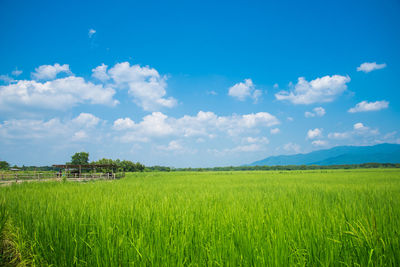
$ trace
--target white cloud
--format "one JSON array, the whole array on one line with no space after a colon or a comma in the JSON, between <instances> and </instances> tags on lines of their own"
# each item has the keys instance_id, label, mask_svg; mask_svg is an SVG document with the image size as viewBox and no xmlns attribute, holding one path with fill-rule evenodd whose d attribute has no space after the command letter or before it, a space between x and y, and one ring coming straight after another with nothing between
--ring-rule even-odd
<instances>
[{"instance_id":1,"label":"white cloud","mask_svg":"<svg viewBox=\"0 0 400 267\"><path fill-rule=\"evenodd\" d=\"M299 145L295 143L290 142L286 144L283 147L283 149L289 152L293 152L298 153L300 152L300 147Z\"/></svg>"},{"instance_id":2,"label":"white cloud","mask_svg":"<svg viewBox=\"0 0 400 267\"><path fill-rule=\"evenodd\" d=\"M255 113L243 115L242 116L239 123L249 128L253 127L257 125L264 125L269 127L272 126L279 124L279 120L274 116L269 113L265 112L261 112L253 114Z\"/></svg>"},{"instance_id":3,"label":"white cloud","mask_svg":"<svg viewBox=\"0 0 400 267\"><path fill-rule=\"evenodd\" d=\"M0 136L4 139L35 139L46 138L52 135L56 135L64 133L65 126L61 123L59 119L55 118L47 121L39 120L30 120L26 119L18 120L14 119L5 121L1 124L0 122Z\"/></svg>"},{"instance_id":4,"label":"white cloud","mask_svg":"<svg viewBox=\"0 0 400 267\"><path fill-rule=\"evenodd\" d=\"M97 79L102 82L105 82L110 79L109 75L107 73L107 68L108 66L103 63L101 63L103 64L93 69L92 70L92 77L96 78Z\"/></svg>"},{"instance_id":5,"label":"white cloud","mask_svg":"<svg viewBox=\"0 0 400 267\"><path fill-rule=\"evenodd\" d=\"M74 141L83 140L88 138L88 136L86 132L82 130L75 132L72 138Z\"/></svg>"},{"instance_id":6,"label":"white cloud","mask_svg":"<svg viewBox=\"0 0 400 267\"><path fill-rule=\"evenodd\" d=\"M280 133L280 129L278 128L274 128L270 130L271 135L272 134L276 134Z\"/></svg>"},{"instance_id":7,"label":"white cloud","mask_svg":"<svg viewBox=\"0 0 400 267\"><path fill-rule=\"evenodd\" d=\"M79 116L72 120L72 122L78 125L79 125L87 127L93 127L97 125L100 121L101 120L97 117L89 113L80 113Z\"/></svg>"},{"instance_id":8,"label":"white cloud","mask_svg":"<svg viewBox=\"0 0 400 267\"><path fill-rule=\"evenodd\" d=\"M241 101L245 101L247 97L253 98L254 101L257 102L259 98L262 94L261 90L256 90L254 85L251 79L246 79L242 82L238 83L231 87L229 89L228 95L233 97L236 98Z\"/></svg>"},{"instance_id":9,"label":"white cloud","mask_svg":"<svg viewBox=\"0 0 400 267\"><path fill-rule=\"evenodd\" d=\"M253 152L262 150L262 147L260 145L256 144L250 144L248 145L243 145L235 147L231 149L227 149L223 152Z\"/></svg>"},{"instance_id":10,"label":"white cloud","mask_svg":"<svg viewBox=\"0 0 400 267\"><path fill-rule=\"evenodd\" d=\"M327 144L327 142L323 140L314 140L312 143L312 145L317 146L326 146Z\"/></svg>"},{"instance_id":11,"label":"white cloud","mask_svg":"<svg viewBox=\"0 0 400 267\"><path fill-rule=\"evenodd\" d=\"M55 79L58 73L62 73L63 72L68 74L72 74L69 68L68 64L61 65L57 63L53 65L44 65L40 66L37 68L35 68L35 72L32 73L32 77L38 80L50 80Z\"/></svg>"},{"instance_id":12,"label":"white cloud","mask_svg":"<svg viewBox=\"0 0 400 267\"><path fill-rule=\"evenodd\" d=\"M327 138L341 140L345 139L356 138L358 142L362 140L359 138L365 138L378 135L380 130L376 129L372 129L366 126L363 123L359 122L353 125L353 130L350 131L340 132L329 133Z\"/></svg>"},{"instance_id":13,"label":"white cloud","mask_svg":"<svg viewBox=\"0 0 400 267\"><path fill-rule=\"evenodd\" d=\"M168 143L168 146L158 146L158 150L159 149L167 151L173 151L177 152L185 150L184 149L184 148L179 141L173 140Z\"/></svg>"},{"instance_id":14,"label":"white cloud","mask_svg":"<svg viewBox=\"0 0 400 267\"><path fill-rule=\"evenodd\" d=\"M18 140L22 139L31 140L35 140L39 139L46 140L50 138L54 138L59 141L61 138L64 142L81 140L89 137L88 132L91 132L92 136L98 135L98 129L93 128L99 123L100 119L93 115L88 113L81 113L74 119L61 121L57 118L54 118L47 121L41 120L34 120L24 119L20 120L14 119L5 121L0 124L0 137L4 139L11 139Z\"/></svg>"},{"instance_id":15,"label":"white cloud","mask_svg":"<svg viewBox=\"0 0 400 267\"><path fill-rule=\"evenodd\" d=\"M264 137L246 137L242 140L246 143L247 143L254 144L252 143L259 144L269 144L269 142L268 138Z\"/></svg>"},{"instance_id":16,"label":"white cloud","mask_svg":"<svg viewBox=\"0 0 400 267\"><path fill-rule=\"evenodd\" d=\"M133 97L133 101L145 110L152 111L156 111L160 108L165 107L171 108L178 103L173 97L166 97L166 76L162 76L154 69L147 66L143 67L136 65L131 65L127 62L115 64L110 70L104 63L92 70L92 78L97 80L99 83L94 83L87 81L83 78L74 76L71 72L68 64L61 65L57 63L53 65L45 65L38 67L32 75L36 80L22 80L16 81L6 76L2 78L12 84L0 86L0 104L8 104L8 108L18 105L23 106L64 110L81 103L115 105L119 103L118 101L113 99L116 89L128 89L128 93ZM57 78L57 74L61 72L72 75L62 78ZM0 109L6 109L6 106L0 106Z\"/></svg>"},{"instance_id":17,"label":"white cloud","mask_svg":"<svg viewBox=\"0 0 400 267\"><path fill-rule=\"evenodd\" d=\"M255 90L253 89L255 88L251 79L245 79L244 83L242 82L238 83L231 87L229 89L228 95L229 95L238 99L243 102L246 98L251 96L251 91Z\"/></svg>"},{"instance_id":18,"label":"white cloud","mask_svg":"<svg viewBox=\"0 0 400 267\"><path fill-rule=\"evenodd\" d=\"M316 129L311 130L313 129L308 130L307 134L307 138L310 139L314 139L318 137L321 137L322 135L322 129L318 128L314 128Z\"/></svg>"},{"instance_id":19,"label":"white cloud","mask_svg":"<svg viewBox=\"0 0 400 267\"><path fill-rule=\"evenodd\" d=\"M301 77L298 79L298 83L295 86L294 91L282 91L276 94L275 95L276 99L281 101L286 100L290 101L294 104L309 104L318 103L331 102L339 95L347 89L346 83L350 82L350 77L348 76L332 75L334 76L325 76L321 78L318 78L309 82L305 80L305 78Z\"/></svg>"},{"instance_id":20,"label":"white cloud","mask_svg":"<svg viewBox=\"0 0 400 267\"><path fill-rule=\"evenodd\" d=\"M96 32L97 31L93 29L89 29L88 34L89 38L92 38L93 36Z\"/></svg>"},{"instance_id":21,"label":"white cloud","mask_svg":"<svg viewBox=\"0 0 400 267\"><path fill-rule=\"evenodd\" d=\"M333 139L346 139L350 137L351 136L349 132L333 132L335 133L330 133L328 134L328 138Z\"/></svg>"},{"instance_id":22,"label":"white cloud","mask_svg":"<svg viewBox=\"0 0 400 267\"><path fill-rule=\"evenodd\" d=\"M154 112L150 115L148 115L144 117L142 122L140 122L139 126L142 133L148 136L163 136L171 134L174 130L170 124L166 121L168 117L162 113L160 112Z\"/></svg>"},{"instance_id":23,"label":"white cloud","mask_svg":"<svg viewBox=\"0 0 400 267\"><path fill-rule=\"evenodd\" d=\"M14 69L16 70L12 71L12 75L14 76L18 76L22 74L24 72L22 70Z\"/></svg>"},{"instance_id":24,"label":"white cloud","mask_svg":"<svg viewBox=\"0 0 400 267\"><path fill-rule=\"evenodd\" d=\"M11 83L17 81L7 75L0 75L0 81L2 81L6 83Z\"/></svg>"},{"instance_id":25,"label":"white cloud","mask_svg":"<svg viewBox=\"0 0 400 267\"><path fill-rule=\"evenodd\" d=\"M361 123L357 123L353 125L353 129L356 130L363 130L368 128L366 127Z\"/></svg>"},{"instance_id":26,"label":"white cloud","mask_svg":"<svg viewBox=\"0 0 400 267\"><path fill-rule=\"evenodd\" d=\"M219 135L222 136L238 136L244 133L259 133L260 128L270 127L279 124L279 120L274 116L268 113L263 112L252 114L225 116L218 116L212 112L199 111L196 116L192 116L186 115L180 118L167 117L166 115L160 112L154 112L150 115L145 116L140 123L135 123L128 118L115 120L113 129L124 131L126 132L120 140L125 142L138 141L148 142L150 138L159 138L169 136L174 136L188 138L192 137L201 138L208 138L212 139ZM264 142L268 139L256 139L260 142Z\"/></svg>"},{"instance_id":27,"label":"white cloud","mask_svg":"<svg viewBox=\"0 0 400 267\"><path fill-rule=\"evenodd\" d=\"M362 71L366 73L368 73L375 70L382 69L386 67L386 65L385 63L381 64L377 64L376 62L364 62L366 63L362 63L358 68L357 66L357 71Z\"/></svg>"},{"instance_id":28,"label":"white cloud","mask_svg":"<svg viewBox=\"0 0 400 267\"><path fill-rule=\"evenodd\" d=\"M305 117L308 118L317 116L320 117L324 116L326 113L325 109L321 107L317 107L313 109L313 112L305 112Z\"/></svg>"},{"instance_id":29,"label":"white cloud","mask_svg":"<svg viewBox=\"0 0 400 267\"><path fill-rule=\"evenodd\" d=\"M153 113L144 117L141 122L136 124L129 118L121 119L117 119L114 123L113 128L118 131L128 131L119 139L123 142L148 142L152 138L157 138L164 137L174 134L174 129L170 121L167 121L168 117L160 112L153 112Z\"/></svg>"},{"instance_id":30,"label":"white cloud","mask_svg":"<svg viewBox=\"0 0 400 267\"><path fill-rule=\"evenodd\" d=\"M384 100L382 101L371 102L363 101L355 105L357 106L354 107L349 109L348 112L351 113L362 112L373 111L377 111L379 110L388 108L389 104L389 102Z\"/></svg>"},{"instance_id":31,"label":"white cloud","mask_svg":"<svg viewBox=\"0 0 400 267\"><path fill-rule=\"evenodd\" d=\"M156 110L162 107L170 108L176 105L176 101L173 97L165 98L166 92L165 88L167 87L165 76L161 76L156 70L147 66L143 67L136 65L131 65L127 62L117 64L108 71L108 75L112 78L115 84L119 88L127 88L129 93L133 98L135 103L140 106L145 110Z\"/></svg>"},{"instance_id":32,"label":"white cloud","mask_svg":"<svg viewBox=\"0 0 400 267\"><path fill-rule=\"evenodd\" d=\"M242 115L222 116L218 116L212 112L205 112L201 111L195 116L185 116L176 120L176 128L182 129L184 137L195 136L214 136L217 131L221 131L231 136L235 136L247 131L261 127L270 127L279 124L279 120L274 116L266 112L254 113Z\"/></svg>"},{"instance_id":33,"label":"white cloud","mask_svg":"<svg viewBox=\"0 0 400 267\"><path fill-rule=\"evenodd\" d=\"M81 77L70 76L65 78L48 81L43 83L31 80L21 80L16 83L4 86L0 86L0 109L16 109L20 106L43 108L58 110L66 110L78 104L86 103L107 105L114 106L119 102L113 99L115 92L113 89L100 85L96 85L90 82L87 82Z\"/></svg>"},{"instance_id":34,"label":"white cloud","mask_svg":"<svg viewBox=\"0 0 400 267\"><path fill-rule=\"evenodd\" d=\"M117 130L121 130L130 129L134 128L135 124L134 121L127 117L128 118L120 118L115 121L114 120L113 128Z\"/></svg>"}]
</instances>

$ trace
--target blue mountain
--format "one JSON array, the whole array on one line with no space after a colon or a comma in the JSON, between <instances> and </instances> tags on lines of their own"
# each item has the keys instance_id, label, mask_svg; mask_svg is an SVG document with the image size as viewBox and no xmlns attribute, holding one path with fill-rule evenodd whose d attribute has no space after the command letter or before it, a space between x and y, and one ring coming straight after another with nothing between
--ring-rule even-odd
<instances>
[{"instance_id":1,"label":"blue mountain","mask_svg":"<svg viewBox=\"0 0 400 267\"><path fill-rule=\"evenodd\" d=\"M314 151L310 153L302 154L288 155L274 156L268 157L262 160L251 163L250 166L260 166L267 165L271 166L276 165L332 165L353 164L372 163L370 162L379 163L400 163L400 145L396 144L378 144L380 145L368 146L340 146L322 150Z\"/></svg>"}]
</instances>

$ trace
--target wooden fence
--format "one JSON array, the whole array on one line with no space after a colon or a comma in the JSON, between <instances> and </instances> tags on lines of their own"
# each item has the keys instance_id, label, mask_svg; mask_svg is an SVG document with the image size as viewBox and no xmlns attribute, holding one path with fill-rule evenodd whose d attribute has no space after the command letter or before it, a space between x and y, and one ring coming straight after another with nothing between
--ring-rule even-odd
<instances>
[{"instance_id":1,"label":"wooden fence","mask_svg":"<svg viewBox=\"0 0 400 267\"><path fill-rule=\"evenodd\" d=\"M126 176L124 172L114 173L85 173L77 174L79 173L71 174L67 174L63 173L61 174L57 172L30 172L32 173L20 172L22 173L16 172L12 173L8 172L0 172L0 181L16 181L14 182L23 181L31 181L35 180L39 181L48 180L61 180L65 178L68 180L96 180L101 179L105 180L120 179Z\"/></svg>"}]
</instances>

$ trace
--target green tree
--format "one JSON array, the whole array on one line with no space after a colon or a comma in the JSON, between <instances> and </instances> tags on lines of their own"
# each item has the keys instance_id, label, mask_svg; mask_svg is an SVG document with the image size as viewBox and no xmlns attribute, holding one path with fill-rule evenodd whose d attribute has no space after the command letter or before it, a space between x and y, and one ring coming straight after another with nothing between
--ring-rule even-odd
<instances>
[{"instance_id":1,"label":"green tree","mask_svg":"<svg viewBox=\"0 0 400 267\"><path fill-rule=\"evenodd\" d=\"M9 169L9 163L5 161L0 161L0 169L7 170Z\"/></svg>"},{"instance_id":2,"label":"green tree","mask_svg":"<svg viewBox=\"0 0 400 267\"><path fill-rule=\"evenodd\" d=\"M77 165L81 165L88 164L89 160L89 153L85 152L77 152L79 153L75 153L71 158L71 164Z\"/></svg>"}]
</instances>

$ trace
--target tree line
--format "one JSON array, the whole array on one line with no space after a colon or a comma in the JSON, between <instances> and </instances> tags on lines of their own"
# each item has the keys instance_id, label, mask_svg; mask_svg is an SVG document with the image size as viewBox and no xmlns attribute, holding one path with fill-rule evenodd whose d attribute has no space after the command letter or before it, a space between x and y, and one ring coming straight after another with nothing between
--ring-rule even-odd
<instances>
[{"instance_id":1,"label":"tree line","mask_svg":"<svg viewBox=\"0 0 400 267\"><path fill-rule=\"evenodd\" d=\"M103 158L97 161L89 162L89 153L85 152L78 152L71 156L71 161L65 163L68 165L87 165L91 164L106 165L113 165L109 167L96 168L96 171L105 172L110 172L114 171L119 172L143 172L146 167L142 164L138 162L133 162L128 160L124 160L116 159L117 160ZM24 166L24 165L20 167L16 166L12 167L20 170L27 171L59 171L60 169L56 167L52 166ZM11 168L8 162L4 161L0 161L0 170L8 170ZM88 171L83 168L83 172Z\"/></svg>"},{"instance_id":2,"label":"tree line","mask_svg":"<svg viewBox=\"0 0 400 267\"><path fill-rule=\"evenodd\" d=\"M370 163L356 164L334 165L282 165L270 166L266 165L262 166L228 166L222 167L200 168L176 168L164 166L146 166L138 162L134 162L127 160L116 159L116 160L104 158L97 161L93 161L89 163L89 153L85 152L80 152L74 154L71 158L71 162L67 162L66 164L82 165L90 164L109 165L114 165L114 171L121 172L119 171L128 172L160 172L183 171L194 171L198 172L205 171L246 171L269 170L313 170L336 169L348 169L371 168L400 168L400 163ZM11 168L17 168L26 171L59 171L59 169L52 166L25 166L19 167L15 166L11 167L10 164L5 161L0 161L0 170L8 170ZM111 168L101 168L96 171L107 172L111 172Z\"/></svg>"},{"instance_id":3,"label":"tree line","mask_svg":"<svg viewBox=\"0 0 400 267\"><path fill-rule=\"evenodd\" d=\"M172 168L168 171L246 171L269 170L313 170L336 169L349 169L372 168L400 168L400 163L365 163L361 164L356 164L334 165L282 165L270 166L266 165L260 166L229 166L223 167L201 168Z\"/></svg>"}]
</instances>

